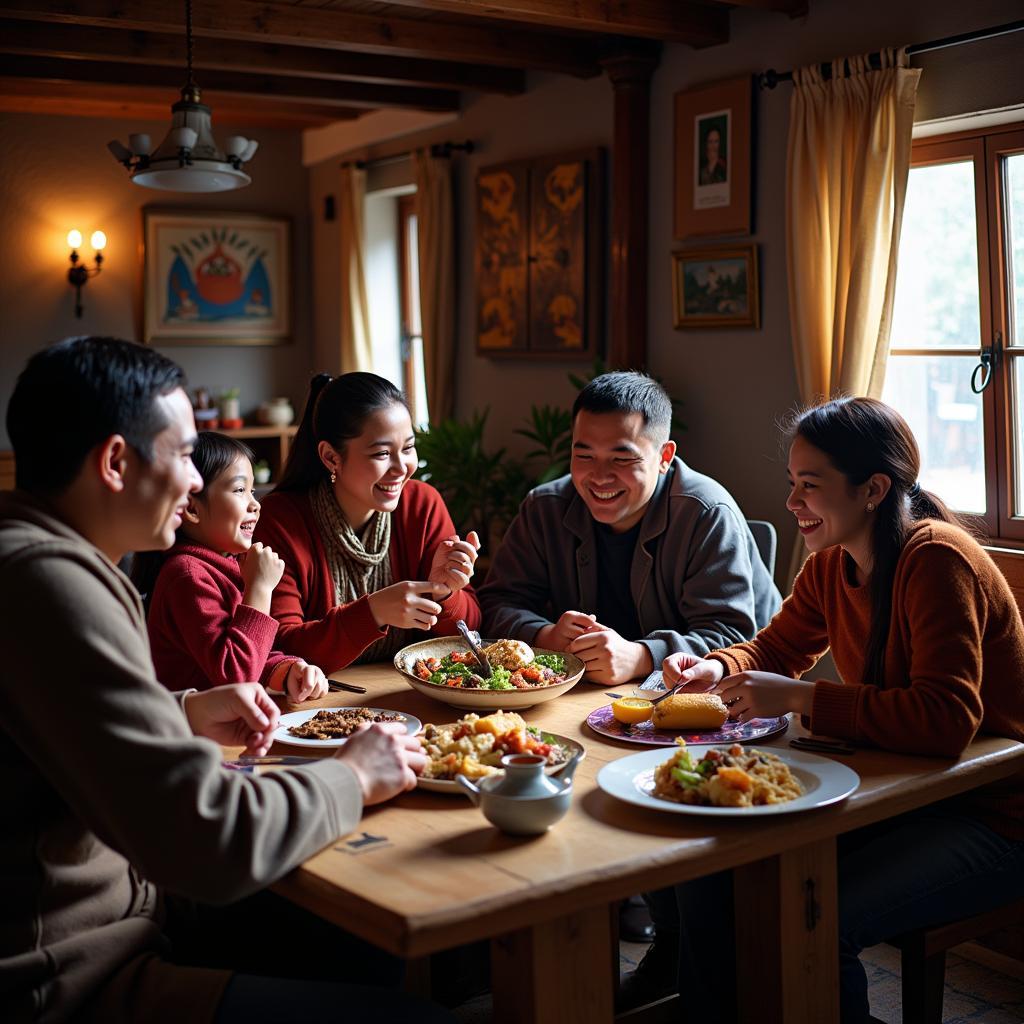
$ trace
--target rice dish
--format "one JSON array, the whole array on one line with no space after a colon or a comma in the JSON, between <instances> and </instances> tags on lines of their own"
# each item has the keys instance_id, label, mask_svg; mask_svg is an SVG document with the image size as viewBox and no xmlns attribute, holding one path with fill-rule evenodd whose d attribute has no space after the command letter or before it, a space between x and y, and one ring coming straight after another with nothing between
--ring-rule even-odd
<instances>
[{"instance_id":1,"label":"rice dish","mask_svg":"<svg viewBox=\"0 0 1024 1024\"><path fill-rule=\"evenodd\" d=\"M726 748L710 748L698 760L694 760L684 741L680 737L677 749L668 760L657 766L654 775L654 796L679 803L724 807L740 807L784 803L803 795L803 787L783 761L774 754L734 744Z\"/></svg>"}]
</instances>

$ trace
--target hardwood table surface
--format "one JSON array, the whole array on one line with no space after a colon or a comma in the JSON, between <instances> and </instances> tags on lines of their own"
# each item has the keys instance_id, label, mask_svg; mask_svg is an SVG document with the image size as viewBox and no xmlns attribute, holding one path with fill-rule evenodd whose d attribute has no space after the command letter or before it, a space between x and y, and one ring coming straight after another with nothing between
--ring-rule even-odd
<instances>
[{"instance_id":1,"label":"hardwood table surface","mask_svg":"<svg viewBox=\"0 0 1024 1024\"><path fill-rule=\"evenodd\" d=\"M609 906L629 895L736 867L740 1019L815 1024L838 1020L835 886L835 836L1024 770L1024 745L1008 739L981 736L957 760L901 755L863 747L849 756L829 755L853 768L862 779L858 790L841 804L792 814L726 819L650 810L615 799L598 788L595 777L604 764L646 748L594 734L584 721L591 711L610 702L605 689L583 681L563 696L521 712L527 723L583 743L587 753L575 775L573 804L567 816L542 837L518 838L501 834L461 792L448 794L415 790L365 812L357 833L342 838L276 884L277 892L388 951L411 959L478 939L491 939L496 1021L610 1021L617 964ZM368 688L365 696L334 691L312 707L373 706L411 713L426 723L445 724L467 713L419 694L388 664L351 667L333 675ZM806 732L795 718L786 733L753 745L788 750L788 740ZM271 754L308 754L310 749L277 744Z\"/></svg>"}]
</instances>

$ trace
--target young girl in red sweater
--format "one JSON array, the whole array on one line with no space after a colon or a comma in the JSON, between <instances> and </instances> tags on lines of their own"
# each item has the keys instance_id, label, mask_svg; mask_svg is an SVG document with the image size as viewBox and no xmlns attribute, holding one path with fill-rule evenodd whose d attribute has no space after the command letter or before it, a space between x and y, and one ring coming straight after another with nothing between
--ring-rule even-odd
<instances>
[{"instance_id":1,"label":"young girl in red sweater","mask_svg":"<svg viewBox=\"0 0 1024 1024\"><path fill-rule=\"evenodd\" d=\"M991 559L941 501L919 486L920 452L908 425L894 409L869 398L842 398L811 408L798 417L789 438L789 508L811 553L781 610L753 641L716 651L705 659L676 653L662 663L666 684L719 693L740 720L796 712L806 716L813 731L903 753L956 759L979 731L1024 741L1024 625L1009 586ZM1024 779L1019 775L839 838L839 893L840 1003L842 1024L862 1024L870 1019L861 950L898 934L979 913L1024 895ZM677 887L680 987L696 1020L702 1007L719 1020L730 991L723 935L709 935L709 921L732 922L731 877L727 873ZM801 679L829 646L842 681Z\"/></svg>"},{"instance_id":2,"label":"young girl in red sweater","mask_svg":"<svg viewBox=\"0 0 1024 1024\"><path fill-rule=\"evenodd\" d=\"M219 433L200 432L191 457L205 483L201 492L190 496L174 548L144 560L134 575L141 590L148 591L148 624L153 660L158 677L173 690L192 686L200 690L243 681L261 681L270 691L285 692L294 703L321 697L328 690L325 676L317 666L274 649L278 623L269 615L272 594L282 575L285 563L270 547L251 541L261 508L253 492L252 452L243 443ZM159 561L153 587L147 587L143 577L147 571L152 579L154 561Z\"/></svg>"}]
</instances>

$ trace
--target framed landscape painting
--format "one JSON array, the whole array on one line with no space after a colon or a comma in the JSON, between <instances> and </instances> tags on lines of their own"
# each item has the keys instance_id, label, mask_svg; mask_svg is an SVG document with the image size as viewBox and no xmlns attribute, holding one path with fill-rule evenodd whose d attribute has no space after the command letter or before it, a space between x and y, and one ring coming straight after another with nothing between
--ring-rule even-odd
<instances>
[{"instance_id":1,"label":"framed landscape painting","mask_svg":"<svg viewBox=\"0 0 1024 1024\"><path fill-rule=\"evenodd\" d=\"M152 344L262 345L282 344L290 340L290 224L285 218L256 215L144 208L143 213L143 339Z\"/></svg>"},{"instance_id":2,"label":"framed landscape painting","mask_svg":"<svg viewBox=\"0 0 1024 1024\"><path fill-rule=\"evenodd\" d=\"M673 284L674 324L676 328L759 327L759 301L757 251L755 244L738 247L691 250L673 253Z\"/></svg>"},{"instance_id":3,"label":"framed landscape painting","mask_svg":"<svg viewBox=\"0 0 1024 1024\"><path fill-rule=\"evenodd\" d=\"M675 164L674 169L674 238L721 234L749 234L751 230L752 79L747 75L738 78L704 85L676 93L674 115Z\"/></svg>"}]
</instances>

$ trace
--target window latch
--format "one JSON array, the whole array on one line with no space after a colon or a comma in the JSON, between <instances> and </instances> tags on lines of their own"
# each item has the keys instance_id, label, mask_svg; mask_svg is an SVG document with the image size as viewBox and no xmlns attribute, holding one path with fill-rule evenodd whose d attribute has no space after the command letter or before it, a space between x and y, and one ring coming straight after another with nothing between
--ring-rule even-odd
<instances>
[{"instance_id":1,"label":"window latch","mask_svg":"<svg viewBox=\"0 0 1024 1024\"><path fill-rule=\"evenodd\" d=\"M979 364L974 368L970 383L972 391L976 394L980 394L984 392L991 382L994 370L998 367L1002 344L1002 337L1001 332L997 331L993 342L989 345L981 348ZM979 385L979 374L981 378Z\"/></svg>"}]
</instances>

